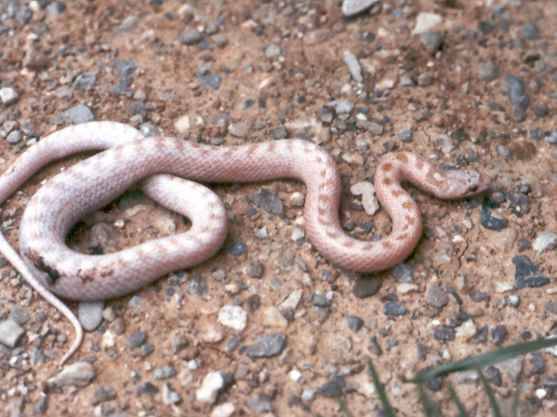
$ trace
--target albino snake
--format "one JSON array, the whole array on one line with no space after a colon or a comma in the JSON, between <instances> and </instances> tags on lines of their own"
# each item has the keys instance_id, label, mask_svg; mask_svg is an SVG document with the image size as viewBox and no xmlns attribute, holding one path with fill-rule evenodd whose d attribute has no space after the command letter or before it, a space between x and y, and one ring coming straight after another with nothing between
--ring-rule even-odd
<instances>
[{"instance_id":1,"label":"albino snake","mask_svg":"<svg viewBox=\"0 0 557 417\"><path fill-rule=\"evenodd\" d=\"M362 241L351 237L343 231L338 218L341 186L334 159L318 146L308 141L292 139L230 147L213 147L165 137L144 137L134 128L115 122L92 122L64 128L48 136L22 154L0 178L0 205L13 194L27 179L48 163L78 152L107 149L74 165L49 180L30 200L25 210L20 227L20 257L0 233L0 251L32 287L70 320L76 330L76 339L62 360L62 364L78 349L83 336L80 323L68 307L54 295L73 300L102 300L130 293L173 271L199 264L217 252L226 236L226 214L222 202L206 187L177 177L211 183L264 181L280 178L298 178L306 184L304 218L307 235L318 251L338 266L352 271L365 272L385 270L403 261L414 249L422 233L422 221L416 204L399 183L405 179L441 199L461 198L483 192L489 182L475 171L451 170L442 171L410 153L402 152L385 155L375 173L375 188L379 200L392 219L392 232L380 241ZM106 205L133 185L139 183L146 194L167 208L179 212L192 220L192 228L187 232L154 240L111 254L91 255L75 252L66 245L65 237L80 218Z\"/></svg>"}]
</instances>

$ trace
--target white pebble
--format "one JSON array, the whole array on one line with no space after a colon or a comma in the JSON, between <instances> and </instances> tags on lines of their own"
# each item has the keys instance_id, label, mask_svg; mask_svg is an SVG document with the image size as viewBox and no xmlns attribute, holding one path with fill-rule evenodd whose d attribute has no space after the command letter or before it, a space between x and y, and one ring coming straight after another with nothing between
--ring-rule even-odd
<instances>
[{"instance_id":1,"label":"white pebble","mask_svg":"<svg viewBox=\"0 0 557 417\"><path fill-rule=\"evenodd\" d=\"M247 324L247 313L240 306L232 305L224 305L220 310L218 314L218 320L221 324L225 326L233 329L237 331L243 331Z\"/></svg>"},{"instance_id":2,"label":"white pebble","mask_svg":"<svg viewBox=\"0 0 557 417\"><path fill-rule=\"evenodd\" d=\"M209 372L205 377L202 382L201 386L196 392L196 400L200 402L210 403L211 404L215 402L217 396L219 391L223 388L225 380L220 372Z\"/></svg>"}]
</instances>

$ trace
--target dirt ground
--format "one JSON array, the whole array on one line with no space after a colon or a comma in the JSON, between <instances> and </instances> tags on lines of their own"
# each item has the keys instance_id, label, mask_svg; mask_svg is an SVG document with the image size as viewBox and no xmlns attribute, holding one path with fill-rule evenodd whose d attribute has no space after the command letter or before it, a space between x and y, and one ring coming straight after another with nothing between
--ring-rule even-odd
<instances>
[{"instance_id":1,"label":"dirt ground","mask_svg":"<svg viewBox=\"0 0 557 417\"><path fill-rule=\"evenodd\" d=\"M335 157L344 185L340 220L348 234L366 240L388 235L391 223L385 211L369 216L351 185L372 181L379 159L388 152L404 149L442 166L474 169L494 177L492 191L484 198L443 202L409 187L423 214L425 233L413 255L394 270L362 277L336 268L319 254L303 234L303 184L291 181L212 187L227 205L230 231L224 249L203 264L167 277L131 296L106 302L101 323L87 335L73 362L81 363L71 382L48 383L73 337L71 325L26 285L9 264L0 260L0 320L16 324L23 331L14 346L0 345L0 416L99 416L382 416L366 366L371 357L400 416L421 415L414 387L402 380L423 368L555 333L557 321L557 204L557 124L557 2L550 0L383 0L358 15L347 19L338 0L197 0L128 0L22 1L0 0L0 171L4 171L27 147L64 125L91 120L113 120L131 124L147 134L163 134L221 146L298 137L318 143ZM75 248L108 252L188 228L188 223L133 191L80 223L69 240ZM486 372L499 398L509 407L520 370L524 416L557 415L557 352L548 350L493 367ZM44 169L1 207L1 226L14 245L25 204L43 181L77 158ZM451 379L473 416L489 416L487 400L475 375L465 374ZM225 305L245 315L247 322L235 330L221 318ZM436 399L448 405L447 380L428 387ZM415 24L426 16L438 23L421 35Z\"/></svg>"}]
</instances>

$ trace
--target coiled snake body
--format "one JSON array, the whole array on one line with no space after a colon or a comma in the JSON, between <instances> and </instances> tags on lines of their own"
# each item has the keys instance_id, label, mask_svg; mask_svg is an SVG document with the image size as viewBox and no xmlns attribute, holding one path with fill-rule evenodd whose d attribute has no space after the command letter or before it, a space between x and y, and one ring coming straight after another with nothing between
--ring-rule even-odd
<instances>
[{"instance_id":1,"label":"coiled snake body","mask_svg":"<svg viewBox=\"0 0 557 417\"><path fill-rule=\"evenodd\" d=\"M100 300L120 296L135 291L169 272L190 267L205 260L218 251L226 236L226 216L223 204L211 191L193 181L215 183L264 181L279 178L298 178L306 184L304 216L307 235L318 251L337 265L350 271L367 272L387 269L404 260L414 250L422 231L420 212L411 197L399 184L405 179L441 199L461 198L485 191L488 181L475 171L450 170L442 171L412 154L404 152L386 155L381 161L375 175L375 186L378 198L392 219L392 230L389 236L379 241L368 242L352 238L343 231L338 216L341 188L334 160L323 149L308 141L292 139L231 147L213 147L165 137L144 137L134 128L115 122L92 122L62 129L48 136L25 152L0 178L0 204L16 191L31 175L50 162L78 152L96 150L105 151L76 164L52 178L31 198L25 210L20 228L20 257L0 234L0 251L16 268L30 285L70 320L76 330L77 337L62 363L79 347L82 337L81 325L71 311L54 294L72 300ZM133 185L139 183L146 194L161 204L190 218L193 226L188 232L154 240L111 254L89 255L76 252L67 247L65 239L71 227L83 216L104 206Z\"/></svg>"}]
</instances>

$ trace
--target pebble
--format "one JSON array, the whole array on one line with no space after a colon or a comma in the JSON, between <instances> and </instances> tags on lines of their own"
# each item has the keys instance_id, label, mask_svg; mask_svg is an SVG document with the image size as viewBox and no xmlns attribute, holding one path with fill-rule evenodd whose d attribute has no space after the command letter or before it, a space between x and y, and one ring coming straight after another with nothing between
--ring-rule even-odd
<instances>
[{"instance_id":1,"label":"pebble","mask_svg":"<svg viewBox=\"0 0 557 417\"><path fill-rule=\"evenodd\" d=\"M397 302L391 301L385 303L384 308L384 313L386 316L393 317L402 316L407 314L408 312L406 308Z\"/></svg>"},{"instance_id":2,"label":"pebble","mask_svg":"<svg viewBox=\"0 0 557 417\"><path fill-rule=\"evenodd\" d=\"M104 304L103 300L98 302L80 302L78 306L78 317L80 322L85 330L89 331L93 331L99 326L103 319L103 312Z\"/></svg>"},{"instance_id":3,"label":"pebble","mask_svg":"<svg viewBox=\"0 0 557 417\"><path fill-rule=\"evenodd\" d=\"M145 332L141 331L136 331L130 335L127 340L128 346L130 348L137 348L143 345L146 341L146 336Z\"/></svg>"},{"instance_id":4,"label":"pebble","mask_svg":"<svg viewBox=\"0 0 557 417\"><path fill-rule=\"evenodd\" d=\"M324 384L318 389L317 393L323 396L330 398L336 398L340 397L344 394L346 387L346 382L344 377L339 375L334 375L329 381Z\"/></svg>"},{"instance_id":5,"label":"pebble","mask_svg":"<svg viewBox=\"0 0 557 417\"><path fill-rule=\"evenodd\" d=\"M557 144L557 130L555 131L553 131L549 134L544 137L544 141L549 144L553 145Z\"/></svg>"},{"instance_id":6,"label":"pebble","mask_svg":"<svg viewBox=\"0 0 557 417\"><path fill-rule=\"evenodd\" d=\"M265 47L264 51L265 55L268 59L274 59L280 57L282 54L282 50L279 45L274 44L270 44Z\"/></svg>"},{"instance_id":7,"label":"pebble","mask_svg":"<svg viewBox=\"0 0 557 417\"><path fill-rule=\"evenodd\" d=\"M420 12L416 19L416 24L412 33L415 34L421 34L431 30L433 28L442 22L442 17L438 14L426 12Z\"/></svg>"},{"instance_id":8,"label":"pebble","mask_svg":"<svg viewBox=\"0 0 557 417\"><path fill-rule=\"evenodd\" d=\"M552 280L538 273L538 268L526 255L517 255L512 258L512 261L515 266L515 285L517 289L541 287L549 284Z\"/></svg>"},{"instance_id":9,"label":"pebble","mask_svg":"<svg viewBox=\"0 0 557 417\"><path fill-rule=\"evenodd\" d=\"M495 62L489 61L487 62L483 62L479 64L478 73L480 80L489 82L495 80L499 76L500 72L499 68Z\"/></svg>"},{"instance_id":10,"label":"pebble","mask_svg":"<svg viewBox=\"0 0 557 417\"><path fill-rule=\"evenodd\" d=\"M431 283L428 288L426 295L426 302L430 305L437 308L442 308L446 306L449 302L449 297L446 288L442 286L437 283Z\"/></svg>"},{"instance_id":11,"label":"pebble","mask_svg":"<svg viewBox=\"0 0 557 417\"><path fill-rule=\"evenodd\" d=\"M351 17L361 13L367 10L379 2L379 0L344 0L342 6L342 12L345 17Z\"/></svg>"},{"instance_id":12,"label":"pebble","mask_svg":"<svg viewBox=\"0 0 557 417\"><path fill-rule=\"evenodd\" d=\"M92 404L95 405L108 401L114 400L117 396L116 391L113 387L109 386L100 386L95 389L94 395L92 400Z\"/></svg>"},{"instance_id":13,"label":"pebble","mask_svg":"<svg viewBox=\"0 0 557 417\"><path fill-rule=\"evenodd\" d=\"M444 37L443 33L439 32L431 31L427 31L420 34L420 39L422 43L430 52L434 53L441 49L443 43Z\"/></svg>"},{"instance_id":14,"label":"pebble","mask_svg":"<svg viewBox=\"0 0 557 417\"><path fill-rule=\"evenodd\" d=\"M234 305L225 305L219 310L218 317L218 322L219 322L226 327L233 329L237 331L242 331L246 328L247 322L247 315L246 311L242 309L242 307Z\"/></svg>"},{"instance_id":15,"label":"pebble","mask_svg":"<svg viewBox=\"0 0 557 417\"><path fill-rule=\"evenodd\" d=\"M434 327L433 332L433 336L436 340L444 342L449 341L451 341L455 339L456 335L455 329L451 327L443 325L439 326Z\"/></svg>"},{"instance_id":16,"label":"pebble","mask_svg":"<svg viewBox=\"0 0 557 417\"><path fill-rule=\"evenodd\" d=\"M507 328L503 325L497 325L492 329L491 334L492 339L495 345L498 346L504 343L504 342L507 338L508 334L508 332Z\"/></svg>"},{"instance_id":17,"label":"pebble","mask_svg":"<svg viewBox=\"0 0 557 417\"><path fill-rule=\"evenodd\" d=\"M305 230L299 227L293 227L292 230L291 239L296 242L301 241L305 238Z\"/></svg>"},{"instance_id":18,"label":"pebble","mask_svg":"<svg viewBox=\"0 0 557 417\"><path fill-rule=\"evenodd\" d=\"M289 133L288 132L287 128L285 126L281 125L272 129L271 134L273 140L279 140L288 138Z\"/></svg>"},{"instance_id":19,"label":"pebble","mask_svg":"<svg viewBox=\"0 0 557 417\"><path fill-rule=\"evenodd\" d=\"M256 338L254 343L245 348L245 352L251 359L272 357L279 355L283 351L286 346L286 335L279 333L275 333L273 334L261 336Z\"/></svg>"},{"instance_id":20,"label":"pebble","mask_svg":"<svg viewBox=\"0 0 557 417\"><path fill-rule=\"evenodd\" d=\"M301 300L303 295L303 290L299 289L290 293L279 306L280 311L285 315L287 315L296 310Z\"/></svg>"},{"instance_id":21,"label":"pebble","mask_svg":"<svg viewBox=\"0 0 557 417\"><path fill-rule=\"evenodd\" d=\"M250 398L247 401L247 406L254 412L258 414L272 413L273 409L272 404L272 399L270 396L261 394Z\"/></svg>"},{"instance_id":22,"label":"pebble","mask_svg":"<svg viewBox=\"0 0 557 417\"><path fill-rule=\"evenodd\" d=\"M413 138L413 130L408 128L401 130L398 134L398 138L403 142L407 143L412 142Z\"/></svg>"},{"instance_id":23,"label":"pebble","mask_svg":"<svg viewBox=\"0 0 557 417\"><path fill-rule=\"evenodd\" d=\"M22 307L17 305L14 305L11 309L10 314L10 318L14 321L19 325L22 326L26 324L29 320L30 319L30 315L28 311Z\"/></svg>"},{"instance_id":24,"label":"pebble","mask_svg":"<svg viewBox=\"0 0 557 417\"><path fill-rule=\"evenodd\" d=\"M382 284L382 280L373 277L371 278L361 278L357 279L353 287L352 291L354 296L361 299L369 297L375 295L380 290Z\"/></svg>"},{"instance_id":25,"label":"pebble","mask_svg":"<svg viewBox=\"0 0 557 417\"><path fill-rule=\"evenodd\" d=\"M527 22L521 29L521 35L523 39L528 40L534 40L539 38L539 30L535 23Z\"/></svg>"},{"instance_id":26,"label":"pebble","mask_svg":"<svg viewBox=\"0 0 557 417\"><path fill-rule=\"evenodd\" d=\"M177 375L177 373L176 369L172 366L162 366L164 367L156 368L153 373L153 377L158 380L168 379L173 377Z\"/></svg>"},{"instance_id":27,"label":"pebble","mask_svg":"<svg viewBox=\"0 0 557 417\"><path fill-rule=\"evenodd\" d=\"M196 400L200 402L212 404L216 401L217 396L221 389L223 389L225 385L225 378L223 374L218 371L213 371L215 372L210 372L205 376L199 389L196 390Z\"/></svg>"},{"instance_id":28,"label":"pebble","mask_svg":"<svg viewBox=\"0 0 557 417\"><path fill-rule=\"evenodd\" d=\"M281 312L280 309L274 306L269 306L263 310L263 325L267 327L285 328L288 326L288 322Z\"/></svg>"},{"instance_id":29,"label":"pebble","mask_svg":"<svg viewBox=\"0 0 557 417\"><path fill-rule=\"evenodd\" d=\"M85 72L78 75L74 80L73 85L75 88L87 91L93 89L96 83L96 74L91 72Z\"/></svg>"},{"instance_id":30,"label":"pebble","mask_svg":"<svg viewBox=\"0 0 557 417\"><path fill-rule=\"evenodd\" d=\"M473 337L476 333L477 329L473 321L471 320L466 320L466 321L456 328L456 332L455 334L456 338L469 339Z\"/></svg>"},{"instance_id":31,"label":"pebble","mask_svg":"<svg viewBox=\"0 0 557 417\"><path fill-rule=\"evenodd\" d=\"M61 371L53 377L47 380L47 384L52 387L74 386L83 387L87 385L97 376L94 367L88 362L80 361L64 367L62 371Z\"/></svg>"},{"instance_id":32,"label":"pebble","mask_svg":"<svg viewBox=\"0 0 557 417\"><path fill-rule=\"evenodd\" d=\"M19 143L23 136L22 133L19 129L17 129L12 131L7 135L6 140L7 142L13 145Z\"/></svg>"},{"instance_id":33,"label":"pebble","mask_svg":"<svg viewBox=\"0 0 557 417\"><path fill-rule=\"evenodd\" d=\"M357 58L352 52L348 51L344 51L343 58L345 64L347 65L352 78L352 79L358 83L362 83L363 79L361 67Z\"/></svg>"},{"instance_id":34,"label":"pebble","mask_svg":"<svg viewBox=\"0 0 557 417\"><path fill-rule=\"evenodd\" d=\"M394 267L391 271L392 274L399 283L412 283L414 279L414 271L412 267L406 263L400 263Z\"/></svg>"},{"instance_id":35,"label":"pebble","mask_svg":"<svg viewBox=\"0 0 557 417\"><path fill-rule=\"evenodd\" d=\"M526 113L529 103L529 98L526 93L525 82L520 78L513 75L507 75L504 80L505 89L511 102L513 115L514 119L519 122L524 121L526 117Z\"/></svg>"},{"instance_id":36,"label":"pebble","mask_svg":"<svg viewBox=\"0 0 557 417\"><path fill-rule=\"evenodd\" d=\"M340 115L345 114L350 114L354 106L352 102L348 100L336 100L328 104L333 106L335 110L336 114Z\"/></svg>"},{"instance_id":37,"label":"pebble","mask_svg":"<svg viewBox=\"0 0 557 417\"><path fill-rule=\"evenodd\" d=\"M46 8L47 15L53 17L59 16L63 14L65 10L65 4L61 2L57 1L53 1L55 2L50 2Z\"/></svg>"},{"instance_id":38,"label":"pebble","mask_svg":"<svg viewBox=\"0 0 557 417\"><path fill-rule=\"evenodd\" d=\"M346 323L349 329L355 332L357 332L363 327L364 323L363 319L360 317L352 315L348 315L346 318Z\"/></svg>"},{"instance_id":39,"label":"pebble","mask_svg":"<svg viewBox=\"0 0 557 417\"><path fill-rule=\"evenodd\" d=\"M367 215L374 215L379 209L379 204L375 196L375 188L371 182L364 181L354 184L350 188L351 193L356 196L361 195L362 197L362 205Z\"/></svg>"},{"instance_id":40,"label":"pebble","mask_svg":"<svg viewBox=\"0 0 557 417\"><path fill-rule=\"evenodd\" d=\"M204 37L202 33L196 30L189 30L191 31L186 31L179 35L178 40L181 43L187 45L194 45L199 43L203 40L203 36Z\"/></svg>"},{"instance_id":41,"label":"pebble","mask_svg":"<svg viewBox=\"0 0 557 417\"><path fill-rule=\"evenodd\" d=\"M175 391L173 389L170 384L166 383L164 385L163 383L162 394L162 400L163 404L169 405L179 403L181 400L181 396Z\"/></svg>"},{"instance_id":42,"label":"pebble","mask_svg":"<svg viewBox=\"0 0 557 417\"><path fill-rule=\"evenodd\" d=\"M19 342L25 331L11 318L9 318L0 322L0 343L10 348L14 348Z\"/></svg>"},{"instance_id":43,"label":"pebble","mask_svg":"<svg viewBox=\"0 0 557 417\"><path fill-rule=\"evenodd\" d=\"M314 293L311 300L313 305L317 307L326 308L331 306L332 302L333 301L324 295L319 293Z\"/></svg>"},{"instance_id":44,"label":"pebble","mask_svg":"<svg viewBox=\"0 0 557 417\"><path fill-rule=\"evenodd\" d=\"M246 253L247 251L247 246L244 242L236 241L238 242L233 242L227 249L228 253L232 255L237 257L242 255Z\"/></svg>"},{"instance_id":45,"label":"pebble","mask_svg":"<svg viewBox=\"0 0 557 417\"><path fill-rule=\"evenodd\" d=\"M290 202L293 207L303 207L305 202L305 196L303 193L299 192L295 192L289 197Z\"/></svg>"},{"instance_id":46,"label":"pebble","mask_svg":"<svg viewBox=\"0 0 557 417\"><path fill-rule=\"evenodd\" d=\"M19 96L17 92L14 88L8 87L2 87L4 88L0 88L0 102L5 105L7 106L13 104L18 100Z\"/></svg>"},{"instance_id":47,"label":"pebble","mask_svg":"<svg viewBox=\"0 0 557 417\"><path fill-rule=\"evenodd\" d=\"M58 123L75 124L79 124L89 122L95 120L95 116L91 110L86 104L80 104L69 108L55 117L55 121Z\"/></svg>"},{"instance_id":48,"label":"pebble","mask_svg":"<svg viewBox=\"0 0 557 417\"><path fill-rule=\"evenodd\" d=\"M552 250L557 248L557 233L549 231L544 231L537 235L537 236L532 243L532 247L539 255L547 250Z\"/></svg>"},{"instance_id":49,"label":"pebble","mask_svg":"<svg viewBox=\"0 0 557 417\"><path fill-rule=\"evenodd\" d=\"M236 137L241 138L245 138L248 134L249 133L250 127L249 123L245 122L237 122L235 123L231 123L228 127L228 133L233 136Z\"/></svg>"},{"instance_id":50,"label":"pebble","mask_svg":"<svg viewBox=\"0 0 557 417\"><path fill-rule=\"evenodd\" d=\"M210 415L210 417L231 417L234 413L237 410L232 402L226 402L221 404L220 404L213 409Z\"/></svg>"},{"instance_id":51,"label":"pebble","mask_svg":"<svg viewBox=\"0 0 557 417\"><path fill-rule=\"evenodd\" d=\"M256 261L254 262L250 262L246 268L246 273L249 277L253 278L260 279L263 277L265 271L264 266L261 262Z\"/></svg>"},{"instance_id":52,"label":"pebble","mask_svg":"<svg viewBox=\"0 0 557 417\"><path fill-rule=\"evenodd\" d=\"M492 216L489 208L487 204L483 202L480 212L480 222L483 227L487 229L496 231L500 231L504 229L509 225L507 220Z\"/></svg>"},{"instance_id":53,"label":"pebble","mask_svg":"<svg viewBox=\"0 0 557 417\"><path fill-rule=\"evenodd\" d=\"M249 199L258 207L266 211L271 214L278 215L282 215L284 211L283 203L277 194L268 189L264 188L254 194L250 195Z\"/></svg>"}]
</instances>

